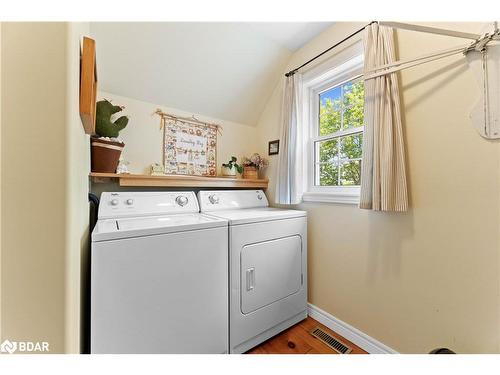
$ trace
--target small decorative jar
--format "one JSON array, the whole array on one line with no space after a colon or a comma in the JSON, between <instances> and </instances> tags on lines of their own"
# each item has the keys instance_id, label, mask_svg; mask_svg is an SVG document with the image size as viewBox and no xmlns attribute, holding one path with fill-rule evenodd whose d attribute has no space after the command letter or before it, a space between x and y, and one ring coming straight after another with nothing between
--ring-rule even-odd
<instances>
[{"instance_id":1,"label":"small decorative jar","mask_svg":"<svg viewBox=\"0 0 500 375\"><path fill-rule=\"evenodd\" d=\"M243 178L246 179L258 179L258 171L256 167L254 166L244 166Z\"/></svg>"}]
</instances>

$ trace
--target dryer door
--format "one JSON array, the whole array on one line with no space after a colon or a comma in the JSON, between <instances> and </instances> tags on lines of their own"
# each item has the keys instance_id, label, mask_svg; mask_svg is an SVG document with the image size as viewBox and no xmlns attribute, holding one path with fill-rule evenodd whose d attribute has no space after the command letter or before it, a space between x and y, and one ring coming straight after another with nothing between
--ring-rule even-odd
<instances>
[{"instance_id":1,"label":"dryer door","mask_svg":"<svg viewBox=\"0 0 500 375\"><path fill-rule=\"evenodd\" d=\"M232 353L242 353L301 320L307 316L307 228L306 216L287 219L277 220L230 226L230 314L230 349Z\"/></svg>"},{"instance_id":2,"label":"dryer door","mask_svg":"<svg viewBox=\"0 0 500 375\"><path fill-rule=\"evenodd\" d=\"M302 283L302 241L300 235L294 235L288 237L265 241L244 246L241 252L241 279L240 283L241 293L241 313L247 314L287 297L299 291Z\"/></svg>"}]
</instances>

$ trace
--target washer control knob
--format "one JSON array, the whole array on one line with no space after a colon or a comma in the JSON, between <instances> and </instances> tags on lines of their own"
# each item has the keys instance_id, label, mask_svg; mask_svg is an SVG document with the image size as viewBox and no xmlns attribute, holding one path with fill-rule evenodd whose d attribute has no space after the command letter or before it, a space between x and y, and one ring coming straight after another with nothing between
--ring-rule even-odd
<instances>
[{"instance_id":1,"label":"washer control knob","mask_svg":"<svg viewBox=\"0 0 500 375\"><path fill-rule=\"evenodd\" d=\"M218 204L219 202L219 197L215 194L211 195L210 194L209 199L210 203L214 204Z\"/></svg>"},{"instance_id":2,"label":"washer control knob","mask_svg":"<svg viewBox=\"0 0 500 375\"><path fill-rule=\"evenodd\" d=\"M185 206L188 202L188 198L185 196L177 196L175 201L176 201L177 204L182 207L183 206Z\"/></svg>"},{"instance_id":3,"label":"washer control knob","mask_svg":"<svg viewBox=\"0 0 500 375\"><path fill-rule=\"evenodd\" d=\"M130 198L126 200L126 204L128 205L132 205L134 202L134 200Z\"/></svg>"},{"instance_id":4,"label":"washer control knob","mask_svg":"<svg viewBox=\"0 0 500 375\"><path fill-rule=\"evenodd\" d=\"M112 199L110 202L112 206L117 206L119 203L118 199Z\"/></svg>"},{"instance_id":5,"label":"washer control knob","mask_svg":"<svg viewBox=\"0 0 500 375\"><path fill-rule=\"evenodd\" d=\"M262 200L263 198L261 194L258 194L257 197L259 200Z\"/></svg>"}]
</instances>

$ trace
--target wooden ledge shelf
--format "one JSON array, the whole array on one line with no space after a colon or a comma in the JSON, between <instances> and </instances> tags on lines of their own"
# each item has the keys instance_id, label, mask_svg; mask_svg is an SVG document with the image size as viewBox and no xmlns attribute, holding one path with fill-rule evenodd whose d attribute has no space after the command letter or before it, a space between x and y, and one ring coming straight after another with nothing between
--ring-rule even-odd
<instances>
[{"instance_id":1,"label":"wooden ledge shelf","mask_svg":"<svg viewBox=\"0 0 500 375\"><path fill-rule=\"evenodd\" d=\"M187 187L204 188L208 187L213 188L252 188L267 189L268 185L268 179L237 179L218 177L207 177L183 175L173 175L157 176L129 174L99 173L91 172L90 176L95 183L117 180L120 186L129 187Z\"/></svg>"}]
</instances>

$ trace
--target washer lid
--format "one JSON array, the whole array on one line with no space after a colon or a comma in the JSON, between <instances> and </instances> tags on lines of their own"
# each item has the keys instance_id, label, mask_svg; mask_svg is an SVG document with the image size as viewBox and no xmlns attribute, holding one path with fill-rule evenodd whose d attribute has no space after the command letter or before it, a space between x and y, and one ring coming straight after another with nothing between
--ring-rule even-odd
<instances>
[{"instance_id":1,"label":"washer lid","mask_svg":"<svg viewBox=\"0 0 500 375\"><path fill-rule=\"evenodd\" d=\"M304 217L308 214L306 211L282 209L269 207L265 207L263 208L255 208L243 209L227 210L212 212L209 214L211 215L228 220L231 225L235 225L252 223L261 222L284 219L300 217Z\"/></svg>"},{"instance_id":2,"label":"washer lid","mask_svg":"<svg viewBox=\"0 0 500 375\"><path fill-rule=\"evenodd\" d=\"M142 217L110 219L102 219L98 220L92 234L92 241L100 241L124 238L179 232L227 226L228 222L224 219L197 213L192 214L182 214Z\"/></svg>"}]
</instances>

